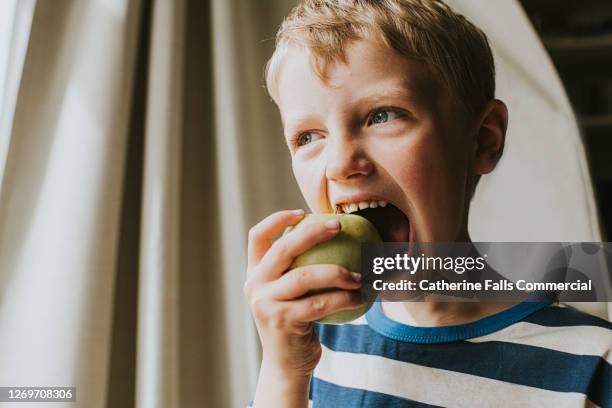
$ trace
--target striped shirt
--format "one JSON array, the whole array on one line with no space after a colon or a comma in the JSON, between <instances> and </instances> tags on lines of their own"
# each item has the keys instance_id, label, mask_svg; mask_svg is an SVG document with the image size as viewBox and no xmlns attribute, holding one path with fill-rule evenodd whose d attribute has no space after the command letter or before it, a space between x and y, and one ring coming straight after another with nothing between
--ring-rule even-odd
<instances>
[{"instance_id":1,"label":"striped shirt","mask_svg":"<svg viewBox=\"0 0 612 408\"><path fill-rule=\"evenodd\" d=\"M384 315L380 303L375 303L365 316L343 326L314 324L322 344L323 354L311 381L310 394L311 406L318 407L554 407L612 407L612 325L606 321L570 308L538 302L526 302L472 323L441 327L414 327L396 322Z\"/></svg>"}]
</instances>

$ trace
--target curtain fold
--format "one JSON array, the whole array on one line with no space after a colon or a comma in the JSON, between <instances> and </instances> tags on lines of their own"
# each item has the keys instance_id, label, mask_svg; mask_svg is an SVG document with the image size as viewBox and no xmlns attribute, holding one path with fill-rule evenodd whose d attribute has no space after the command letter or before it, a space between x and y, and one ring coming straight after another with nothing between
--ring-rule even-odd
<instances>
[{"instance_id":1,"label":"curtain fold","mask_svg":"<svg viewBox=\"0 0 612 408\"><path fill-rule=\"evenodd\" d=\"M7 13L3 18L2 40L4 44L4 55L0 55L0 75L3 75L0 79L0 194L1 194L5 168L10 144L10 135L14 119L17 96L22 75L24 62L29 40L35 4L36 0L6 2L2 11Z\"/></svg>"},{"instance_id":2,"label":"curtain fold","mask_svg":"<svg viewBox=\"0 0 612 408\"><path fill-rule=\"evenodd\" d=\"M136 383L136 407L179 407L179 284L180 262L179 256L180 236L179 222L180 214L182 118L183 106L183 59L185 12L184 1L153 1L149 58L144 153L144 170L142 203L139 287Z\"/></svg>"},{"instance_id":3,"label":"curtain fold","mask_svg":"<svg viewBox=\"0 0 612 408\"><path fill-rule=\"evenodd\" d=\"M79 404L83 406L102 406L106 400L107 376L121 191L132 75L135 28L131 6L135 3L112 1L36 1L21 76L14 100L4 99L8 103L14 103L14 113L10 132L1 134L9 147L4 169L0 200L0 384L22 386L76 385ZM18 66L19 52L16 48L15 60L10 61ZM17 32L15 39L24 38L25 33Z\"/></svg>"}]
</instances>

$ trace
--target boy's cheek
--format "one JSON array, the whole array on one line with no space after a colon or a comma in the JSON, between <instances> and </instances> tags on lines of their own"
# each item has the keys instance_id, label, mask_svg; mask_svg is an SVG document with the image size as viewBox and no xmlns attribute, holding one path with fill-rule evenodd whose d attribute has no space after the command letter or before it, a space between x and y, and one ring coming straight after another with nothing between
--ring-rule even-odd
<instances>
[{"instance_id":1,"label":"boy's cheek","mask_svg":"<svg viewBox=\"0 0 612 408\"><path fill-rule=\"evenodd\" d=\"M464 198L465 170L444 159L444 155L431 151L421 151L417 156L421 160L406 160L401 164L402 168L395 173L400 176L397 180L402 190L414 211L412 223L417 224L422 239L429 240L449 240L454 239L461 222L464 205Z\"/></svg>"},{"instance_id":2,"label":"boy's cheek","mask_svg":"<svg viewBox=\"0 0 612 408\"><path fill-rule=\"evenodd\" d=\"M293 172L302 195L310 209L314 213L324 213L331 212L328 195L325 174L325 168L317 161L311 161L305 162L294 159L292 163Z\"/></svg>"}]
</instances>

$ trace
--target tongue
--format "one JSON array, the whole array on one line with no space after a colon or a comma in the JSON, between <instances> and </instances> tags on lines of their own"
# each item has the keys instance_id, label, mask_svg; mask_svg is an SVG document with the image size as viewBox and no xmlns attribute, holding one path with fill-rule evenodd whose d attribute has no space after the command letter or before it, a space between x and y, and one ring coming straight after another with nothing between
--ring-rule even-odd
<instances>
[{"instance_id":1,"label":"tongue","mask_svg":"<svg viewBox=\"0 0 612 408\"><path fill-rule=\"evenodd\" d=\"M409 241L410 224L408 219L401 210L390 204L385 207L369 208L358 211L357 214L366 218L375 226L381 237L384 242L405 242Z\"/></svg>"}]
</instances>

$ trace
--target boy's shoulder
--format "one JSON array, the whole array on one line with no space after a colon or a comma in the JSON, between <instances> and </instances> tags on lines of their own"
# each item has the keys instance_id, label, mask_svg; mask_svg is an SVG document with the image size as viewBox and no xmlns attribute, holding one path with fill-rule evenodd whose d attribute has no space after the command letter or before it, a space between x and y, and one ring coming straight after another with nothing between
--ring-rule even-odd
<instances>
[{"instance_id":1,"label":"boy's shoulder","mask_svg":"<svg viewBox=\"0 0 612 408\"><path fill-rule=\"evenodd\" d=\"M526 317L523 321L547 327L574 327L589 326L598 327L603 329L612 330L612 323L596 316L583 312L571 306L557 303L541 309L535 313Z\"/></svg>"},{"instance_id":2,"label":"boy's shoulder","mask_svg":"<svg viewBox=\"0 0 612 408\"><path fill-rule=\"evenodd\" d=\"M469 339L470 343L500 342L522 346L520 350L525 350L525 347L541 353L551 353L559 357L570 355L599 357L605 359L609 365L612 361L611 349L612 345L612 323L603 319L578 310L570 306L559 304L552 304L537 311L525 317L519 321L500 330L481 337Z\"/></svg>"}]
</instances>

